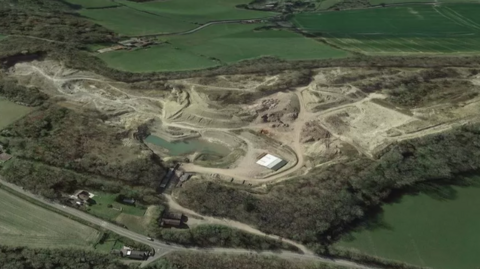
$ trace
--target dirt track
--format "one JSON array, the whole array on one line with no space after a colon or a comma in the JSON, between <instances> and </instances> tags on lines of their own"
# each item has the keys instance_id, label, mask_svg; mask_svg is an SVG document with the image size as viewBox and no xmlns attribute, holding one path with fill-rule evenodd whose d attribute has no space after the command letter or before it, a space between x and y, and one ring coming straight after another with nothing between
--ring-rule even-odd
<instances>
[{"instance_id":1,"label":"dirt track","mask_svg":"<svg viewBox=\"0 0 480 269\"><path fill-rule=\"evenodd\" d=\"M28 192L17 186L7 182L0 178L0 184L3 188L7 188L11 191L24 195L42 204L46 208L56 210L83 220L87 222L111 231L125 237L152 247L155 251L155 256L142 263L142 267L143 267L159 259L163 256L173 251L199 251L220 253L233 254L253 254L253 252L245 249L236 249L216 248L210 249L188 248L178 245L162 242L157 240L153 242L149 240L145 236L104 221L93 216L73 208L67 207L56 203L50 202L40 197ZM255 252L255 255L268 255L286 259L306 259L318 262L320 262L348 266L352 268L366 269L373 268L345 260L337 260L320 257L310 253L300 254L284 251L278 253L268 252Z\"/></svg>"}]
</instances>

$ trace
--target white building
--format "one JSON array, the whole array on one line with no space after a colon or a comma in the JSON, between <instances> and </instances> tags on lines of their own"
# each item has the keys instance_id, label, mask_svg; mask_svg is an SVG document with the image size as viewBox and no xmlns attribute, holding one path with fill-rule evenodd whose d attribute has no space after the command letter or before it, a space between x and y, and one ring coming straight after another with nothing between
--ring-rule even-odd
<instances>
[{"instance_id":1,"label":"white building","mask_svg":"<svg viewBox=\"0 0 480 269\"><path fill-rule=\"evenodd\" d=\"M266 154L264 154L261 155L259 160L256 163L260 165L276 171L277 170L281 168L287 164L287 161L281 159L273 155L264 153Z\"/></svg>"}]
</instances>

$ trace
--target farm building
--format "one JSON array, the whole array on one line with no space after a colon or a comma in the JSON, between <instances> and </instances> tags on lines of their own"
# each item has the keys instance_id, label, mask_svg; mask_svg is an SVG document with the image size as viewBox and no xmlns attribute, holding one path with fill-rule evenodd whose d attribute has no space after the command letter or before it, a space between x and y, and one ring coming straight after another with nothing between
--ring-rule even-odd
<instances>
[{"instance_id":1,"label":"farm building","mask_svg":"<svg viewBox=\"0 0 480 269\"><path fill-rule=\"evenodd\" d=\"M281 159L273 155L266 153L263 154L258 157L258 159L257 164L265 167L275 171L281 168L287 164L287 161Z\"/></svg>"},{"instance_id":2,"label":"farm building","mask_svg":"<svg viewBox=\"0 0 480 269\"><path fill-rule=\"evenodd\" d=\"M168 212L164 211L162 215L160 217L160 226L180 227L183 223L183 219L184 217L182 213L178 213Z\"/></svg>"},{"instance_id":3,"label":"farm building","mask_svg":"<svg viewBox=\"0 0 480 269\"><path fill-rule=\"evenodd\" d=\"M161 181L160 186L162 188L166 188L172 178L175 174L175 168L169 168L169 169L167 173L163 178Z\"/></svg>"},{"instance_id":4,"label":"farm building","mask_svg":"<svg viewBox=\"0 0 480 269\"><path fill-rule=\"evenodd\" d=\"M132 198L124 198L123 200L122 198L122 203L127 204L133 205L135 204L135 200Z\"/></svg>"},{"instance_id":5,"label":"farm building","mask_svg":"<svg viewBox=\"0 0 480 269\"><path fill-rule=\"evenodd\" d=\"M112 51L121 50L125 48L124 46L112 46L114 47L110 47L97 50L98 53L104 53Z\"/></svg>"},{"instance_id":6,"label":"farm building","mask_svg":"<svg viewBox=\"0 0 480 269\"><path fill-rule=\"evenodd\" d=\"M72 202L80 206L84 204L88 204L93 201L90 199L94 197L94 195L93 194L83 190L79 190L74 194L69 197L72 199Z\"/></svg>"},{"instance_id":7,"label":"farm building","mask_svg":"<svg viewBox=\"0 0 480 269\"><path fill-rule=\"evenodd\" d=\"M148 258L148 252L144 251L132 250L131 248L127 247L123 247L120 252L122 256L123 257L131 259L142 260L144 260Z\"/></svg>"}]
</instances>

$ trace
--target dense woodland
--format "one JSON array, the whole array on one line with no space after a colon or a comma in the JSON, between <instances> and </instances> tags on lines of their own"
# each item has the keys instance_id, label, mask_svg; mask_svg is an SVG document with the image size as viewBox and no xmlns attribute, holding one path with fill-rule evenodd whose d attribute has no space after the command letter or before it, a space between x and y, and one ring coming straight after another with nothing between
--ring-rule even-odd
<instances>
[{"instance_id":1,"label":"dense woodland","mask_svg":"<svg viewBox=\"0 0 480 269\"><path fill-rule=\"evenodd\" d=\"M159 158L155 155L144 145L140 143L127 146L122 145L122 139L127 137L130 133L107 125L103 122L108 118L93 111L80 112L69 109L47 102L34 112L0 132L0 142L8 152L17 157L2 169L1 173L6 179L33 191L49 197L58 197L63 193L68 193L82 187L87 187L117 193L128 187L136 187L137 199L150 203L158 201L156 190L161 179L165 173L165 169Z\"/></svg>"},{"instance_id":2,"label":"dense woodland","mask_svg":"<svg viewBox=\"0 0 480 269\"><path fill-rule=\"evenodd\" d=\"M172 268L181 269L234 269L232 268L239 269L347 269L347 267L322 263L317 263L306 261L281 259L276 257L253 255L235 255L213 254L199 253L175 252L166 256L164 261L159 262L157 266L152 264L151 269L168 269Z\"/></svg>"},{"instance_id":3,"label":"dense woodland","mask_svg":"<svg viewBox=\"0 0 480 269\"><path fill-rule=\"evenodd\" d=\"M170 229L166 229L156 228L153 232L157 238L187 246L206 247L219 247L238 248L258 250L279 250L281 249L293 251L299 251L296 247L278 240L256 235L221 225L202 225L189 229L182 230Z\"/></svg>"},{"instance_id":4,"label":"dense woodland","mask_svg":"<svg viewBox=\"0 0 480 269\"><path fill-rule=\"evenodd\" d=\"M38 88L33 87L29 87L29 88L19 85L14 81L5 77L0 74L0 96L4 97L14 102L29 106L38 106L43 104L47 99L48 101L48 96L40 91Z\"/></svg>"},{"instance_id":5,"label":"dense woodland","mask_svg":"<svg viewBox=\"0 0 480 269\"><path fill-rule=\"evenodd\" d=\"M132 264L128 265L117 260L115 256L88 251L75 250L69 249L32 249L20 247L4 247L0 246L0 263L2 269L113 269L129 269L138 268L138 264ZM156 262L144 268L151 269L229 269L233 268L240 269L246 268L251 269L346 269L346 267L341 266L301 261L293 261L281 259L274 257L253 255L228 255L208 253L192 252L175 252L168 255L163 259Z\"/></svg>"},{"instance_id":6,"label":"dense woodland","mask_svg":"<svg viewBox=\"0 0 480 269\"><path fill-rule=\"evenodd\" d=\"M213 215L249 223L268 233L278 234L311 245L319 252L328 253L328 246L346 231L355 226L355 222L367 216L383 202L391 194L392 190L414 186L422 182L436 182L440 184L453 179L458 174L475 170L480 168L478 161L480 157L480 125L468 125L443 134L439 134L400 143L392 148L378 161L359 159L347 163L334 165L322 170L315 171L306 176L271 187L268 194L255 194L243 189L228 187L219 182L190 182L184 185L179 198L182 204L202 214ZM433 186L427 190L436 191L442 196L441 189ZM457 181L456 183L467 184L469 183Z\"/></svg>"},{"instance_id":7,"label":"dense woodland","mask_svg":"<svg viewBox=\"0 0 480 269\"><path fill-rule=\"evenodd\" d=\"M56 269L60 268L65 269L131 269L135 267L121 263L111 256L94 252L75 249L32 249L20 247L10 247L0 246L0 268L5 269Z\"/></svg>"},{"instance_id":8,"label":"dense woodland","mask_svg":"<svg viewBox=\"0 0 480 269\"><path fill-rule=\"evenodd\" d=\"M95 23L89 21L79 16L74 11L79 7L69 4L65 1L57 0L2 0L0 4L0 33L4 35L24 36L35 41L55 41L62 45L66 43L74 45L97 43L105 43L114 41L116 35L111 31Z\"/></svg>"}]
</instances>

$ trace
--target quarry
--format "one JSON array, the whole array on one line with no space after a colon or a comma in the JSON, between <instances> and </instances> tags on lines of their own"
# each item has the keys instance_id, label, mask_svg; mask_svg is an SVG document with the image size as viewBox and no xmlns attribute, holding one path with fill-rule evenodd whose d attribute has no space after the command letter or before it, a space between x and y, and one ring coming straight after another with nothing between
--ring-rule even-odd
<instances>
[{"instance_id":1,"label":"quarry","mask_svg":"<svg viewBox=\"0 0 480 269\"><path fill-rule=\"evenodd\" d=\"M8 76L27 86L36 86L66 107L79 110L88 109L96 110L105 115L104 124L120 127L129 133L129 138L123 142L127 145L134 139L140 139L165 162L180 162L185 171L196 173L204 178L214 177L220 179L258 185L286 180L294 176L307 174L314 168L340 162L353 156L362 155L373 159L395 142L440 132L478 120L480 109L478 96L480 75L470 75L468 70L459 69L455 71L456 80L471 85L469 92L450 99L433 97L429 100L412 105L402 105L397 96L399 89L390 90L399 79L422 75L423 69L392 69L388 70L345 68L329 68L313 70L313 76L308 83L283 89L282 77L289 74L265 75L227 75L205 78L192 78L167 81L167 90L137 89L133 85L108 79L90 72L70 69L55 61L46 60L18 63L8 70ZM270 169L257 163L267 153L286 162L278 169ZM138 129L146 127L148 131L144 137L137 137ZM448 86L437 95L452 94ZM430 83L441 83L443 78L432 78ZM370 90L371 85L379 85L378 89Z\"/></svg>"}]
</instances>

